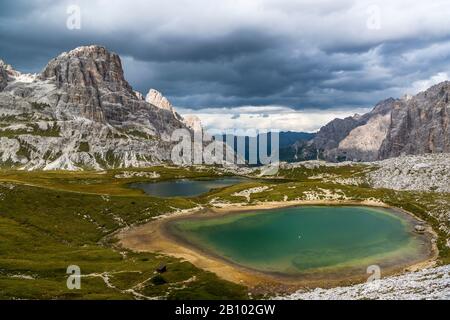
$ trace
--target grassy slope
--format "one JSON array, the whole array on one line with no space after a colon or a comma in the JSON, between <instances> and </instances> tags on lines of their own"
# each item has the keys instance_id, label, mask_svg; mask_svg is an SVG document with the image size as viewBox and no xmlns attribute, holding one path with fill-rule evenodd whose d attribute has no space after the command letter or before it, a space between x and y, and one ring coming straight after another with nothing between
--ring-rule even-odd
<instances>
[{"instance_id":1,"label":"grassy slope","mask_svg":"<svg viewBox=\"0 0 450 320\"><path fill-rule=\"evenodd\" d=\"M234 192L257 186L269 185L269 190L251 195L251 202L272 200L281 201L287 196L289 200L305 197L304 192L315 192L320 195L323 189L330 190L334 193L361 200L373 197L395 206L404 208L422 217L437 229L438 222L426 213L444 202L443 210L449 210L449 194L404 192L369 188L364 184L357 186L343 185L321 179L312 180L307 178L324 173L346 178L363 177L368 168L355 166L351 167L284 170L278 174L288 179L277 181L253 181L213 191L200 197L189 199L160 199L146 196L136 190L126 189L126 183L147 180L148 178L117 179L113 177L123 170L101 173L87 172L83 173L0 171L0 208L0 298L86 298L131 299L135 297L128 289L149 297L186 298L190 299L247 298L245 288L221 280L215 275L198 269L189 263L157 254L125 252L116 246L109 235L120 228L173 210L195 207L198 203L206 205L215 198L221 201L238 202L246 201L243 197L232 196ZM181 177L200 177L215 175L212 170L200 172L188 169L157 167L140 171L157 171L165 179ZM73 264L79 265L83 275L92 275L82 278L82 290L67 290L66 285L66 267ZM444 247L445 235L441 233L438 242L442 262L449 263L450 252ZM168 271L163 274L164 281L155 277L154 269L162 262L168 264ZM102 273L108 276L110 287L98 275ZM30 275L34 280L22 278Z\"/></svg>"},{"instance_id":2,"label":"grassy slope","mask_svg":"<svg viewBox=\"0 0 450 320\"><path fill-rule=\"evenodd\" d=\"M159 255L143 253L121 252L105 237L120 228L171 211L175 208L185 209L195 205L190 201L182 199L163 200L140 195L121 196L80 193L80 189L86 188L90 192L97 191L103 193L108 189L117 194L117 184L108 185L111 175L101 175L105 187L100 187L98 175L90 173L84 174L52 173L28 173L31 179L25 179L27 175L20 172L4 171L0 175L5 179L40 184L47 188L4 182L0 184L0 298L5 299L19 298L40 299L46 298L133 299L134 295L123 290L134 288L136 292L148 296L159 296L171 299L182 298L229 299L246 297L246 292L244 288L218 279L215 275L198 269L186 262ZM82 290L68 290L66 286L66 268L70 265L79 265L83 275L92 275L82 279ZM154 284L152 280L155 275L154 270L161 263L168 264L168 271L163 274L165 284ZM106 273L113 288L108 287L98 274ZM179 171L165 170L166 176L179 175ZM60 191L62 189L69 189L72 184L77 192ZM24 275L35 279L25 279Z\"/></svg>"}]
</instances>

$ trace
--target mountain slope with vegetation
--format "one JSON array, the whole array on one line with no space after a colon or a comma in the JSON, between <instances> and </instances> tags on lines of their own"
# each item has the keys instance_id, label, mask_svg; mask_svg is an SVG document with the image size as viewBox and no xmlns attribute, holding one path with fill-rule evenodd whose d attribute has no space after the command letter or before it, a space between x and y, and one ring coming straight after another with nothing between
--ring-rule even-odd
<instances>
[{"instance_id":1,"label":"mountain slope with vegetation","mask_svg":"<svg viewBox=\"0 0 450 320\"><path fill-rule=\"evenodd\" d=\"M173 110L166 99L157 90L150 90L146 100L141 93L135 92L124 78L120 57L101 46L86 46L63 53L49 62L40 74L22 74L0 60L0 163L5 167L52 170L59 169L71 170L112 168L117 167L140 167L152 165L170 160L170 153L173 145L169 139L175 129L190 129L183 118Z\"/></svg>"},{"instance_id":2,"label":"mountain slope with vegetation","mask_svg":"<svg viewBox=\"0 0 450 320\"><path fill-rule=\"evenodd\" d=\"M321 161L310 161L302 163L282 164L277 175L263 179L259 178L260 168L254 168L247 172L252 179L235 185L217 189L193 198L158 198L149 196L135 189L128 188L128 184L141 181L160 181L170 179L213 177L235 174L234 169L199 166L187 168L162 166L143 169L122 169L103 171L68 172L64 171L32 171L0 170L0 297L6 299L28 298L67 299L77 298L100 299L180 299L221 299L248 298L248 292L259 295L268 292L259 288L248 288L221 280L220 276L203 271L186 262L167 256L162 252L133 252L118 245L115 235L120 231L163 215L177 214L202 208L236 205L244 206L267 202L281 202L285 204L301 200L354 201L379 201L408 211L427 222L436 232L435 244L439 250L436 265L448 265L450 261L449 193L433 188L429 190L411 189L400 186L395 191L382 186L374 188L371 176L381 170L389 172L391 164L365 163L358 164L347 162L334 164ZM432 182L436 173L440 173L444 163L431 154L429 157L410 157L404 161L421 165L416 167L427 168L423 175ZM79 265L83 274L81 290L69 290L66 286L67 275L66 268L70 265ZM417 276L407 272L402 278L392 278L400 287ZM418 287L418 292L429 292L431 297L441 297L445 293ZM438 289L446 279L436 276L434 283ZM160 275L156 270L162 263L168 270ZM412 169L401 174L415 177L418 173ZM362 294L353 298L365 298ZM435 269L438 276L441 269ZM355 290L349 289L349 295Z\"/></svg>"}]
</instances>

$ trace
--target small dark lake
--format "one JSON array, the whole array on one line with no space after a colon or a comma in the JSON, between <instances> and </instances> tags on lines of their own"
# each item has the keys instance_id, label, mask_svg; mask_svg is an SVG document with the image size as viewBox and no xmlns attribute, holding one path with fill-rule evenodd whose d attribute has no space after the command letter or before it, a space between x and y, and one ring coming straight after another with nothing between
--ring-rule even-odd
<instances>
[{"instance_id":1,"label":"small dark lake","mask_svg":"<svg viewBox=\"0 0 450 320\"><path fill-rule=\"evenodd\" d=\"M240 177L223 177L225 178L209 179L181 179L158 182L141 182L130 184L131 188L143 190L148 195L159 197L193 197L208 192L213 189L225 187L247 181L248 179Z\"/></svg>"}]
</instances>

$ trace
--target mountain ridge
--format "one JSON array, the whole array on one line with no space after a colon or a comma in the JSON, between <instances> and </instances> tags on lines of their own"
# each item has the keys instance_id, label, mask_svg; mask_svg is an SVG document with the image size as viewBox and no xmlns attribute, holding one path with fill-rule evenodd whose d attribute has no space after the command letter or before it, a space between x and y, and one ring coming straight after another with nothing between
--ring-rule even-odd
<instances>
[{"instance_id":1,"label":"mountain ridge","mask_svg":"<svg viewBox=\"0 0 450 320\"><path fill-rule=\"evenodd\" d=\"M0 161L3 166L32 170L37 169L51 170L58 169L74 170L83 169L101 169L119 167L140 167L158 164L170 160L172 143L168 142L173 131L177 129L191 130L175 111L162 108L140 98L124 78L120 57L101 46L92 45L78 48L58 55L47 64L41 73L34 75L24 75L2 61L0 65Z\"/></svg>"},{"instance_id":2,"label":"mountain ridge","mask_svg":"<svg viewBox=\"0 0 450 320\"><path fill-rule=\"evenodd\" d=\"M320 157L329 161L373 161L406 155L414 155L428 153L450 153L450 129L449 122L450 106L448 102L448 98L450 91L450 81L444 81L429 88L413 96L406 95L399 99L389 98L376 104L374 108L366 114L333 120L321 128L313 139L308 144L309 148L315 148Z\"/></svg>"},{"instance_id":3,"label":"mountain ridge","mask_svg":"<svg viewBox=\"0 0 450 320\"><path fill-rule=\"evenodd\" d=\"M143 167L169 162L174 143L170 142L171 134L178 129L185 129L191 132L203 130L200 120L195 117L184 118L176 112L171 103L157 90L150 88L146 96L134 90L125 78L120 57L101 46L91 45L64 52L49 61L39 74L23 74L0 59L0 166L29 170L69 170ZM450 152L449 99L450 81L443 81L418 94L397 99L391 98L381 101L368 113L330 121L315 134L299 136L295 133L285 133L287 142L280 145L280 161L295 161L321 158L328 161L372 161L407 155Z\"/></svg>"}]
</instances>

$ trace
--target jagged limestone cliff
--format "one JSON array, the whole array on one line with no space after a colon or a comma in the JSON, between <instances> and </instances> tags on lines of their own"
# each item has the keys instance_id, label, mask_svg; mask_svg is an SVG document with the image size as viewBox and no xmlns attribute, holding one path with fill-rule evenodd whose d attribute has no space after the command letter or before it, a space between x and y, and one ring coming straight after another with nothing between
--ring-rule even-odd
<instances>
[{"instance_id":1,"label":"jagged limestone cliff","mask_svg":"<svg viewBox=\"0 0 450 320\"><path fill-rule=\"evenodd\" d=\"M450 133L449 120L450 106L449 102L450 82L445 81L413 96L406 96L400 99L389 98L377 104L372 111L363 115L357 115L343 119L335 119L322 128L309 144L318 150L323 158L330 161L370 161L396 157L409 154L414 155L428 153L450 153Z\"/></svg>"},{"instance_id":2,"label":"jagged limestone cliff","mask_svg":"<svg viewBox=\"0 0 450 320\"><path fill-rule=\"evenodd\" d=\"M116 167L138 167L152 165L170 160L170 155L173 144L169 142L171 133L176 129L182 128L189 129L181 116L175 112L168 101L156 90L151 91L158 97L169 104L170 108L161 107L143 99L142 95L134 91L124 77L120 57L100 46L88 46L77 48L67 53L63 53L49 62L40 74L32 75L24 75L0 61L0 163L4 166L28 169L62 169L73 170L85 168L96 169Z\"/></svg>"}]
</instances>

